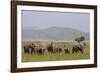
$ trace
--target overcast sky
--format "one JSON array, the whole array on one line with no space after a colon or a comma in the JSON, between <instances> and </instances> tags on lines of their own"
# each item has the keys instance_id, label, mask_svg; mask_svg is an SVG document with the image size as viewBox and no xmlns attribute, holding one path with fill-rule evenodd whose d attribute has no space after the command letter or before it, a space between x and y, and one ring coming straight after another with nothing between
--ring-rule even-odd
<instances>
[{"instance_id":1,"label":"overcast sky","mask_svg":"<svg viewBox=\"0 0 100 73\"><path fill-rule=\"evenodd\" d=\"M28 11L30 10L26 11L27 10L22 10L22 25L23 29L29 29L34 28L32 29L43 28L41 29L52 27L64 27L76 29L84 32L89 32L90 28L90 14L88 13L73 13L69 12L71 13L67 12L66 13L64 12L52 12L38 11Z\"/></svg>"}]
</instances>

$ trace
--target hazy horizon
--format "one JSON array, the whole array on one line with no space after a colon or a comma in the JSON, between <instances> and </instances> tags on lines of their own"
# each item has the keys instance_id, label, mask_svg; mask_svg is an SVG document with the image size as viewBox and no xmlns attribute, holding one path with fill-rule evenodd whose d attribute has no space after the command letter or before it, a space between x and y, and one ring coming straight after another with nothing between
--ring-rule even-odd
<instances>
[{"instance_id":1,"label":"hazy horizon","mask_svg":"<svg viewBox=\"0 0 100 73\"><path fill-rule=\"evenodd\" d=\"M41 11L37 11L27 10L29 11L25 10L22 10L22 30L27 29L44 29L52 27L59 27L70 28L78 30L84 32L90 32L90 14L88 13L76 13L62 12L51 12Z\"/></svg>"},{"instance_id":2,"label":"hazy horizon","mask_svg":"<svg viewBox=\"0 0 100 73\"><path fill-rule=\"evenodd\" d=\"M87 31L87 32L79 30L74 28L68 27L63 27L53 26L45 28L37 27L38 26L34 26L29 28L24 28L23 31L28 30L34 30L39 31L48 29L57 28L62 28L66 29L64 28L68 29L72 29L77 31L87 33L91 33Z\"/></svg>"}]
</instances>

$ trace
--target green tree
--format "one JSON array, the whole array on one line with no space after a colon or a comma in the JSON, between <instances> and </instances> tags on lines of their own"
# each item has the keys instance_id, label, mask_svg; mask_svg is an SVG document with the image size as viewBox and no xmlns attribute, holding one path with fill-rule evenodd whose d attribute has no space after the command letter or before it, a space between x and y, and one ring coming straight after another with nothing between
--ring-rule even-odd
<instances>
[{"instance_id":1,"label":"green tree","mask_svg":"<svg viewBox=\"0 0 100 73\"><path fill-rule=\"evenodd\" d=\"M75 38L75 42L76 41L79 43L85 40L85 37L83 36L79 36L81 37Z\"/></svg>"},{"instance_id":2,"label":"green tree","mask_svg":"<svg viewBox=\"0 0 100 73\"><path fill-rule=\"evenodd\" d=\"M75 41L78 41L78 38L75 38Z\"/></svg>"},{"instance_id":3,"label":"green tree","mask_svg":"<svg viewBox=\"0 0 100 73\"><path fill-rule=\"evenodd\" d=\"M79 38L81 42L85 40L85 38L86 37L82 36Z\"/></svg>"}]
</instances>

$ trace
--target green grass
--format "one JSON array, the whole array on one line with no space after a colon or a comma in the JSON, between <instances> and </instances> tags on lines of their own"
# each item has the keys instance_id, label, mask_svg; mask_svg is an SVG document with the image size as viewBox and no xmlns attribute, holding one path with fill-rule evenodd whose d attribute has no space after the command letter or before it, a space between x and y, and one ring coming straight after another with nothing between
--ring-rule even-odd
<instances>
[{"instance_id":1,"label":"green grass","mask_svg":"<svg viewBox=\"0 0 100 73\"><path fill-rule=\"evenodd\" d=\"M64 51L60 53L55 53L55 54L48 53L47 51L44 54L38 55L38 54L35 54L33 53L33 54L25 54L24 51L22 52L22 62L39 62L39 61L61 61L61 60L85 60L85 59L89 59L90 58L90 46L88 42L86 46L86 50L85 50L85 53L81 53L80 51L79 53L75 53L73 54L73 53L68 53L68 54L65 54ZM62 45L65 45L65 48L72 48L72 46L73 44L71 42L59 42L59 43L61 47L64 48ZM22 42L23 45L22 46L27 44L30 44L30 43L37 43L37 42L27 42L27 41ZM58 44L58 42L57 43ZM23 50L23 49L22 49Z\"/></svg>"}]
</instances>

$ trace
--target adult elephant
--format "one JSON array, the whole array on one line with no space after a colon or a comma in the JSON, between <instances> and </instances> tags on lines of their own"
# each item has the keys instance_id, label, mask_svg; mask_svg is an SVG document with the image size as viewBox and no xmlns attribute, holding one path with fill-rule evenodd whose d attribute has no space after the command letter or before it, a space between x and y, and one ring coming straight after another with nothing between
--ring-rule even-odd
<instances>
[{"instance_id":1,"label":"adult elephant","mask_svg":"<svg viewBox=\"0 0 100 73\"><path fill-rule=\"evenodd\" d=\"M31 45L24 46L24 53L31 54L33 53L35 48L35 44L31 44Z\"/></svg>"},{"instance_id":2,"label":"adult elephant","mask_svg":"<svg viewBox=\"0 0 100 73\"><path fill-rule=\"evenodd\" d=\"M41 44L36 44L35 48L34 49L34 53L37 54L44 54L45 50L45 48L44 50Z\"/></svg>"},{"instance_id":3,"label":"adult elephant","mask_svg":"<svg viewBox=\"0 0 100 73\"><path fill-rule=\"evenodd\" d=\"M84 53L85 49L83 45L81 44L76 44L78 45L74 45L72 49L72 53L76 53L79 52Z\"/></svg>"},{"instance_id":4,"label":"adult elephant","mask_svg":"<svg viewBox=\"0 0 100 73\"><path fill-rule=\"evenodd\" d=\"M48 52L53 53L61 53L62 52L62 48L60 48L57 44L53 43L52 43L48 45L47 48Z\"/></svg>"},{"instance_id":5,"label":"adult elephant","mask_svg":"<svg viewBox=\"0 0 100 73\"><path fill-rule=\"evenodd\" d=\"M47 45L47 51L50 53L54 53L53 44L51 43Z\"/></svg>"}]
</instances>

